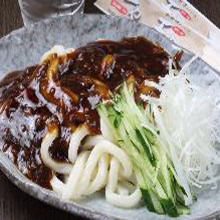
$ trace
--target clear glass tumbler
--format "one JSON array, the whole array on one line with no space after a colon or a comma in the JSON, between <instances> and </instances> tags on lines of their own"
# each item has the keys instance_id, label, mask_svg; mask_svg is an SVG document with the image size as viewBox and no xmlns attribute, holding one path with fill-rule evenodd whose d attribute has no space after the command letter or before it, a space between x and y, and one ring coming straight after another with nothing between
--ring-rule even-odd
<instances>
[{"instance_id":1,"label":"clear glass tumbler","mask_svg":"<svg viewBox=\"0 0 220 220\"><path fill-rule=\"evenodd\" d=\"M84 4L85 0L19 0L19 4L21 9L22 17L25 25L28 25L41 20L49 18L54 17L60 16L68 14L82 13L84 9Z\"/></svg>"}]
</instances>

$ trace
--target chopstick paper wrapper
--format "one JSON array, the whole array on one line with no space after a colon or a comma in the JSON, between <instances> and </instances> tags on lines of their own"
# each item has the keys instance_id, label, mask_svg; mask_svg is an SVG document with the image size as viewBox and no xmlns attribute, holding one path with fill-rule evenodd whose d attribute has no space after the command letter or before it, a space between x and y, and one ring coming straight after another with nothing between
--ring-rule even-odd
<instances>
[{"instance_id":1,"label":"chopstick paper wrapper","mask_svg":"<svg viewBox=\"0 0 220 220\"><path fill-rule=\"evenodd\" d=\"M220 71L220 62L218 62L218 57L220 53L220 30L188 2L183 0L96 0L95 5L106 14L116 16L127 17L138 22L145 24L155 29L169 37L171 40L180 46L187 49L200 57L217 70Z\"/></svg>"}]
</instances>

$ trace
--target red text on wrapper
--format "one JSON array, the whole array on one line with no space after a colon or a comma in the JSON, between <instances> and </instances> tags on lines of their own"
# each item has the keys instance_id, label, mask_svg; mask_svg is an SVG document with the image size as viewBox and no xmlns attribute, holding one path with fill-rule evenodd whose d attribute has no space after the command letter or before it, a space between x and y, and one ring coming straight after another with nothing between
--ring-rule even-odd
<instances>
[{"instance_id":1,"label":"red text on wrapper","mask_svg":"<svg viewBox=\"0 0 220 220\"><path fill-rule=\"evenodd\" d=\"M186 19L190 21L191 19L192 21L191 17L188 12L183 9L181 9L179 10L182 16Z\"/></svg>"},{"instance_id":2,"label":"red text on wrapper","mask_svg":"<svg viewBox=\"0 0 220 220\"><path fill-rule=\"evenodd\" d=\"M185 36L185 33L183 29L177 26L172 26L172 29L175 34L179 36Z\"/></svg>"},{"instance_id":3,"label":"red text on wrapper","mask_svg":"<svg viewBox=\"0 0 220 220\"><path fill-rule=\"evenodd\" d=\"M126 7L123 5L117 0L111 0L111 4L119 13L123 15L127 15L128 11Z\"/></svg>"}]
</instances>

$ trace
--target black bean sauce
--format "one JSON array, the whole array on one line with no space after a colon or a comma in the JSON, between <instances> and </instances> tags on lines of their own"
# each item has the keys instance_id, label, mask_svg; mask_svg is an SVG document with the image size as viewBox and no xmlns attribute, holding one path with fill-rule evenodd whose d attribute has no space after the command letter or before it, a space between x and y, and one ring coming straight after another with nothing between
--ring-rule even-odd
<instances>
[{"instance_id":1,"label":"black bean sauce","mask_svg":"<svg viewBox=\"0 0 220 220\"><path fill-rule=\"evenodd\" d=\"M159 76L163 76L168 73L167 67L169 56L162 48L141 37L136 38L128 38L118 42L108 41L107 40L90 43L70 53L63 59L55 55L40 65L33 66L22 71L9 74L0 84L0 138L3 143L1 150L17 165L20 171L32 180L43 187L50 188L50 180L52 176L52 171L43 164L40 154L40 148L42 140L47 132L47 125L52 122L57 124L59 128L59 136L50 148L50 154L55 160L68 162L67 152L71 134L77 126L83 123L87 124L93 134L100 134L99 125L99 119L96 109L96 105L103 99L108 99L110 94L124 81L132 76L136 79L137 94L141 92L155 93L156 92L143 84L144 79L157 81ZM49 69L53 64L57 67L49 75Z\"/></svg>"}]
</instances>

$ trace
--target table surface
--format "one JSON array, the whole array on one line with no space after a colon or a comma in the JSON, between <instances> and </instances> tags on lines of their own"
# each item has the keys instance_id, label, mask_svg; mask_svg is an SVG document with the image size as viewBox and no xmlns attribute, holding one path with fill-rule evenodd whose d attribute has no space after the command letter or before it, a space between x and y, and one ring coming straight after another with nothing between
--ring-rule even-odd
<instances>
[{"instance_id":1,"label":"table surface","mask_svg":"<svg viewBox=\"0 0 220 220\"><path fill-rule=\"evenodd\" d=\"M56 209L37 200L24 193L13 185L3 174L4 173L0 172L0 220L40 220L48 219L55 220L61 220L83 219ZM13 30L19 28L23 26L23 24L17 0L0 0L0 37L1 37L9 33ZM214 23L220 28L220 4L219 0L190 0L191 3L196 7L204 14ZM93 6L94 0L86 0L85 11L87 13L101 13L98 9Z\"/></svg>"}]
</instances>

